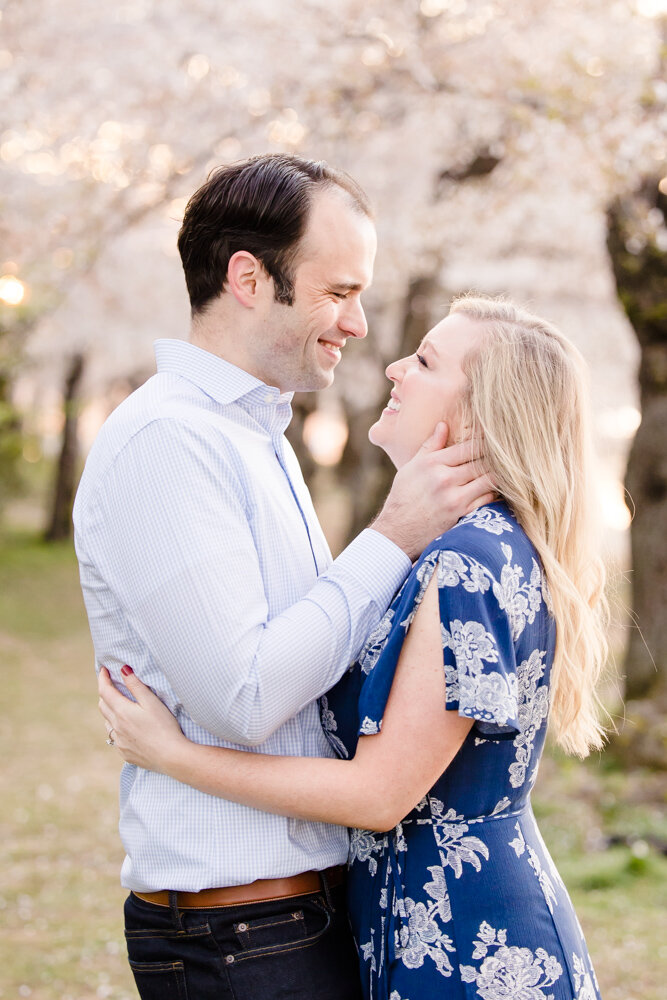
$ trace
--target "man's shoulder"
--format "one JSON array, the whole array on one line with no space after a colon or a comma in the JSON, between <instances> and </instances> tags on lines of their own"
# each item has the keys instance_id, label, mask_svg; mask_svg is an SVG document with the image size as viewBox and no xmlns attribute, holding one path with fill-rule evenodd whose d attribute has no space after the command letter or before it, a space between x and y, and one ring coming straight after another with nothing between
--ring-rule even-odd
<instances>
[{"instance_id":1,"label":"man's shoulder","mask_svg":"<svg viewBox=\"0 0 667 1000\"><path fill-rule=\"evenodd\" d=\"M226 429L234 420L233 407L212 407L210 399L204 393L191 383L170 373L158 373L127 397L109 416L99 430L88 459L99 460L104 456L110 462L136 438L149 431L154 436L163 437L166 442L187 433L205 437L213 433L224 438Z\"/></svg>"},{"instance_id":2,"label":"man's shoulder","mask_svg":"<svg viewBox=\"0 0 667 1000\"><path fill-rule=\"evenodd\" d=\"M91 490L100 487L121 456L131 459L134 452L139 453L142 463L146 462L147 452L152 461L159 461L159 452L168 452L175 443L184 443L187 439L199 438L203 440L210 434L206 410L190 387L183 380L167 374L157 374L133 392L115 408L102 425L87 456L79 489L79 500Z\"/></svg>"}]
</instances>

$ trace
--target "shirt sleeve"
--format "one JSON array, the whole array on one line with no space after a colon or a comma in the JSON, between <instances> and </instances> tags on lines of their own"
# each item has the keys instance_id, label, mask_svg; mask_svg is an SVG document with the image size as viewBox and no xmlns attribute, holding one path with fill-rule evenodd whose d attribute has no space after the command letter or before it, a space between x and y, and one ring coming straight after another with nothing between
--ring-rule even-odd
<instances>
[{"instance_id":1,"label":"shirt sleeve","mask_svg":"<svg viewBox=\"0 0 667 1000\"><path fill-rule=\"evenodd\" d=\"M120 604L138 638L146 646L189 716L214 736L240 744L257 745L336 682L359 651L412 566L407 556L384 536L368 528L351 543L301 600L270 621L260 564L240 484L221 455L196 429L179 421L163 419L152 423L136 434L107 471L83 515L82 526L88 556L103 570L104 581Z\"/></svg>"}]
</instances>

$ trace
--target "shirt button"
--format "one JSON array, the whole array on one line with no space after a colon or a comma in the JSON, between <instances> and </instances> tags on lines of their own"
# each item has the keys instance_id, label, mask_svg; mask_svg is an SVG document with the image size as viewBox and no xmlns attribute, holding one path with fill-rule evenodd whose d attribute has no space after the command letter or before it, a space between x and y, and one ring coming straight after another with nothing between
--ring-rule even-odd
<instances>
[{"instance_id":1,"label":"shirt button","mask_svg":"<svg viewBox=\"0 0 667 1000\"><path fill-rule=\"evenodd\" d=\"M264 400L266 404L273 402L273 397L271 394L266 394Z\"/></svg>"}]
</instances>

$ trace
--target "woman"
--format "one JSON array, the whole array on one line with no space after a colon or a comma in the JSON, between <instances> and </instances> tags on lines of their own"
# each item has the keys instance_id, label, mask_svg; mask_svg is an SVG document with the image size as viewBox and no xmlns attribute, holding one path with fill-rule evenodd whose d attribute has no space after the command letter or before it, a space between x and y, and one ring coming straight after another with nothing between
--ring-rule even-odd
<instances>
[{"instance_id":1,"label":"woman","mask_svg":"<svg viewBox=\"0 0 667 1000\"><path fill-rule=\"evenodd\" d=\"M603 570L593 545L595 517L583 362L578 352L554 327L506 302L465 296L453 303L449 316L428 333L417 354L388 366L392 397L369 435L401 467L440 419L449 423L451 440L483 434L487 461L502 500L477 509L427 547L358 661L321 704L322 723L340 759L282 758L191 744L163 705L130 673L125 676L136 703L123 699L104 674L101 679L102 711L127 762L166 773L204 791L268 811L351 826L349 905L366 997L396 1000L443 998L590 1000L600 996L578 922L531 814L530 796L546 734L547 716L562 748L582 756L603 743L594 689L606 652L603 629Z\"/></svg>"}]
</instances>

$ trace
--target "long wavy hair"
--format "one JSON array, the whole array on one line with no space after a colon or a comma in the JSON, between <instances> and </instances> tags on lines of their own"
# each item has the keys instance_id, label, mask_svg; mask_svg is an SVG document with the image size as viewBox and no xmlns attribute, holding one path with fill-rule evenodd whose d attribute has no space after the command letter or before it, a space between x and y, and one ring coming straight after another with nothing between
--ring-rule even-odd
<instances>
[{"instance_id":1,"label":"long wavy hair","mask_svg":"<svg viewBox=\"0 0 667 1000\"><path fill-rule=\"evenodd\" d=\"M604 593L605 571L599 552L599 509L597 505L586 363L577 349L556 327L506 300L466 295L456 298L449 312L463 314L483 324L486 332L478 348L470 352L462 366L469 382L461 404L463 423L484 439L486 459L500 496L507 501L538 552L547 582L548 604L556 624L556 649L552 668L550 726L559 746L582 757L605 742L596 687L608 653L606 637L607 605Z\"/></svg>"}]
</instances>

